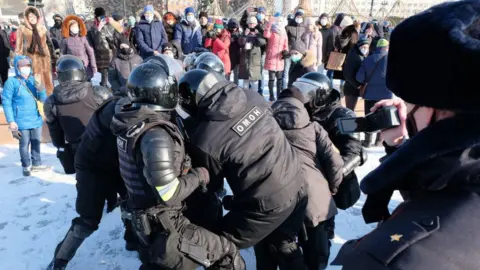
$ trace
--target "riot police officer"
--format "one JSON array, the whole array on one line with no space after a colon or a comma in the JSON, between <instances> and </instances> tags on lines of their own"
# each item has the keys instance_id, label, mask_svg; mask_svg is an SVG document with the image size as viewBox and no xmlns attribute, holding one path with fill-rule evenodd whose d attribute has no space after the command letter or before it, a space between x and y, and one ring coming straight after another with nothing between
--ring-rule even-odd
<instances>
[{"instance_id":1,"label":"riot police officer","mask_svg":"<svg viewBox=\"0 0 480 270\"><path fill-rule=\"evenodd\" d=\"M216 55L212 53L208 52L204 53L203 53L195 59L194 66L195 69L201 69L206 70L210 72L216 72L222 75L225 75L224 65L220 58Z\"/></svg>"},{"instance_id":2,"label":"riot police officer","mask_svg":"<svg viewBox=\"0 0 480 270\"><path fill-rule=\"evenodd\" d=\"M263 240L271 249L281 269L304 269L302 256L295 239L303 220L306 203L303 177L297 155L273 117L269 106L262 97L251 91L245 91L215 72L210 73L204 70L197 69L186 72L179 84L182 107L194 120L195 127L189 137L191 138L190 151L193 163L208 168L211 176L211 185L215 186L226 178L234 194L230 212L220 220L218 228L219 232L230 239L240 248L247 248L255 245ZM257 269L269 269L268 260L262 260L265 254L257 254Z\"/></svg>"},{"instance_id":3,"label":"riot police officer","mask_svg":"<svg viewBox=\"0 0 480 270\"><path fill-rule=\"evenodd\" d=\"M305 106L312 120L317 122L328 132L330 139L339 151L344 161L344 178L337 193L334 197L336 206L341 209L346 209L354 205L358 200L360 196L360 191L357 177L353 169L364 164L367 157L359 139L357 137L347 134L341 134L338 130L336 124L337 119L348 117L356 117L354 112L340 104L340 91L331 88L330 81L327 76L317 72L311 72L304 75L295 82L295 86L307 96L313 97ZM334 238L334 216L329 222L330 239Z\"/></svg>"},{"instance_id":4,"label":"riot police officer","mask_svg":"<svg viewBox=\"0 0 480 270\"><path fill-rule=\"evenodd\" d=\"M184 200L201 185L206 185L209 181L209 172L203 167L191 168L184 146L184 140L178 127L171 122L175 120L174 110L178 103L178 85L172 71L166 63L162 65L147 61L133 70L127 82L127 91L132 103L114 115L111 127L117 137L117 147L119 155L120 171L125 183L128 194L127 205L132 212L130 216L139 244L140 258L143 264L142 269L194 269L200 265L214 269L244 269L245 265L236 246L224 237L192 224L182 213ZM161 62L163 58L159 58L154 61Z\"/></svg>"},{"instance_id":5,"label":"riot police officer","mask_svg":"<svg viewBox=\"0 0 480 270\"><path fill-rule=\"evenodd\" d=\"M87 124L95 110L111 95L106 88L99 86L93 86L87 79L85 68L82 61L77 57L70 55L64 55L57 62L57 71L59 84L54 89L53 94L49 96L45 102L44 109L47 124L53 145L58 148L57 155L61 162L67 175L75 173L73 159L81 137L85 130Z\"/></svg>"},{"instance_id":6,"label":"riot police officer","mask_svg":"<svg viewBox=\"0 0 480 270\"><path fill-rule=\"evenodd\" d=\"M117 204L117 193L121 198L125 198L126 192L123 180L120 175L116 142L116 138L109 129L115 111L119 111L122 105L130 103L128 98L112 97L96 110L90 119L77 149L75 160L77 197L76 202L76 211L80 215L72 220L72 224L65 237L56 247L54 258L48 269L59 270L64 270L84 240L97 230L99 225L106 199L108 203L107 212L112 211ZM124 237L127 250L137 250L136 238L133 233L130 222L125 219L124 223L126 229Z\"/></svg>"}]
</instances>

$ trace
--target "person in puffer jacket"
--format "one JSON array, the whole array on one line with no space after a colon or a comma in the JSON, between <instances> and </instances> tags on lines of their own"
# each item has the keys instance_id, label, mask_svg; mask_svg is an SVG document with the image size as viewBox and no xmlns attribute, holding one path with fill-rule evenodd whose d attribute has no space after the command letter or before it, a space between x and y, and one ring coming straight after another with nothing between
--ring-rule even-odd
<instances>
[{"instance_id":1,"label":"person in puffer jacket","mask_svg":"<svg viewBox=\"0 0 480 270\"><path fill-rule=\"evenodd\" d=\"M128 40L124 37L121 37L119 43L119 52L116 57L112 62L109 69L109 80L113 94L117 96L126 96L126 83L130 74L134 68L143 62L143 59L139 55L135 54L133 48L131 48Z\"/></svg>"},{"instance_id":2,"label":"person in puffer jacket","mask_svg":"<svg viewBox=\"0 0 480 270\"><path fill-rule=\"evenodd\" d=\"M205 47L207 48L211 47L213 53L219 57L222 61L224 65L225 75L227 79L229 79L231 70L230 54L229 49L230 51L230 46L231 38L230 34L224 27L222 20L216 19L214 26L214 30L212 34L206 34L212 37L206 39L205 43Z\"/></svg>"},{"instance_id":3,"label":"person in puffer jacket","mask_svg":"<svg viewBox=\"0 0 480 270\"><path fill-rule=\"evenodd\" d=\"M31 59L26 56L14 56L14 62L15 76L9 77L5 83L2 95L3 108L6 120L9 125L9 129L14 137L19 140L19 146L21 162L24 176L30 176L31 171L41 171L47 169L42 163L40 153L41 138L43 121L40 110L36 101L44 102L46 98L46 91L41 81L40 75L33 75ZM30 144L31 146L31 160L29 153Z\"/></svg>"},{"instance_id":4,"label":"person in puffer jacket","mask_svg":"<svg viewBox=\"0 0 480 270\"><path fill-rule=\"evenodd\" d=\"M285 21L282 19L278 19L267 23L264 33L264 37L268 40L266 52L265 69L268 70L269 76L269 80L268 84L270 97L269 100L271 101L275 101L274 91L273 91L275 80L276 78L276 87L277 91L276 95L277 99L282 89L282 83L283 85L282 77L285 67L284 63L285 63L284 59L288 54L288 40L285 28Z\"/></svg>"},{"instance_id":5,"label":"person in puffer jacket","mask_svg":"<svg viewBox=\"0 0 480 270\"><path fill-rule=\"evenodd\" d=\"M202 40L202 35L201 28L198 21L196 21L195 16L195 10L191 7L185 8L185 18L181 22L176 25L174 35L174 40L180 44L183 52L185 55L193 52L196 48L203 47Z\"/></svg>"},{"instance_id":6,"label":"person in puffer jacket","mask_svg":"<svg viewBox=\"0 0 480 270\"><path fill-rule=\"evenodd\" d=\"M60 49L62 55L73 55L81 59L83 63L87 73L87 78L90 80L98 70L97 69L96 61L94 52L92 48L89 44L86 38L87 32L86 26L82 19L77 16L73 15L68 15L64 20L62 24L62 34L63 38L61 42Z\"/></svg>"},{"instance_id":7,"label":"person in puffer jacket","mask_svg":"<svg viewBox=\"0 0 480 270\"><path fill-rule=\"evenodd\" d=\"M300 237L304 255L305 264L309 270L326 269L330 253L330 245L325 221L336 215L337 211L332 195L336 193L343 178L343 161L340 155L336 152L328 134L319 123L310 121L310 117L304 105L308 95L303 95L299 88L311 86L298 81L293 86L281 92L279 99L272 105L273 115L275 119L284 132L285 136L297 152L304 172L307 186L308 201L305 220L307 239Z\"/></svg>"},{"instance_id":8,"label":"person in puffer jacket","mask_svg":"<svg viewBox=\"0 0 480 270\"><path fill-rule=\"evenodd\" d=\"M323 55L322 51L323 41L321 32L318 30L314 20L310 18L306 20L306 31L303 37L306 47L306 49L314 53L316 58L316 60L314 64L314 68L318 71L318 66L322 64L322 59Z\"/></svg>"},{"instance_id":9,"label":"person in puffer jacket","mask_svg":"<svg viewBox=\"0 0 480 270\"><path fill-rule=\"evenodd\" d=\"M154 55L161 55L161 50L163 45L168 42L168 38L163 25L159 18L155 18L155 11L152 5L147 5L144 9L142 16L140 21L135 28L135 33L140 54L140 56L144 59Z\"/></svg>"}]
</instances>

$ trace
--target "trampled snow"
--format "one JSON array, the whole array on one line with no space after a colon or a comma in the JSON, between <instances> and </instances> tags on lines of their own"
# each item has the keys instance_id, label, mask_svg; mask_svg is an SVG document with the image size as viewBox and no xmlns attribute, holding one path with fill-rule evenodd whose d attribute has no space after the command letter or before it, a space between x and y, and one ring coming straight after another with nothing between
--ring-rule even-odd
<instances>
[{"instance_id":1,"label":"trampled snow","mask_svg":"<svg viewBox=\"0 0 480 270\"><path fill-rule=\"evenodd\" d=\"M74 176L63 174L63 170L55 155L56 149L50 144L42 144L42 156L44 164L53 166L52 172L37 173L29 177L23 177L17 145L6 145L0 146L0 211L0 269L31 270L44 269L49 263L52 258L54 250L58 242L62 240L70 226L72 218L76 217L75 206L76 193ZM138 269L140 264L135 253L124 250L123 229L119 208L108 214L104 211L104 215L99 229L86 240L78 251L75 257L70 263L68 269L77 270L91 269L100 270L115 270ZM350 209L340 212L336 220L336 237L333 241L331 259L334 258L342 244L347 240L360 237L373 229L376 225L365 225L361 213L361 209L366 197L362 195L358 203ZM377 166L379 157L384 155L383 149L379 148L369 149L369 161L356 171L360 179ZM255 262L253 249L241 251L247 263L247 269L255 269ZM392 208L402 200L399 194L395 194L391 206ZM340 269L330 265L329 270Z\"/></svg>"}]
</instances>

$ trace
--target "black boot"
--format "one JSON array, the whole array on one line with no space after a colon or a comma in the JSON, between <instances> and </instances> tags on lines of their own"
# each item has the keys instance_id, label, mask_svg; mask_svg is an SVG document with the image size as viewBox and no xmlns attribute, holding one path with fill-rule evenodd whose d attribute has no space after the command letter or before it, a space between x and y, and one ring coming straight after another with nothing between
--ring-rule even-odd
<instances>
[{"instance_id":1,"label":"black boot","mask_svg":"<svg viewBox=\"0 0 480 270\"><path fill-rule=\"evenodd\" d=\"M273 102L274 101L275 101L274 93L273 88L274 90L274 82L273 80L269 80L268 83L269 93L270 97L269 100Z\"/></svg>"},{"instance_id":2,"label":"black boot","mask_svg":"<svg viewBox=\"0 0 480 270\"><path fill-rule=\"evenodd\" d=\"M133 228L130 220L124 220L124 224L125 228L124 238L125 242L126 242L125 247L127 251L138 251L139 247L138 245L139 245L137 238L133 230Z\"/></svg>"},{"instance_id":3,"label":"black boot","mask_svg":"<svg viewBox=\"0 0 480 270\"><path fill-rule=\"evenodd\" d=\"M362 143L363 147L368 148L372 147L373 146L375 142L375 138L373 133L365 133L365 139Z\"/></svg>"},{"instance_id":4,"label":"black boot","mask_svg":"<svg viewBox=\"0 0 480 270\"><path fill-rule=\"evenodd\" d=\"M277 99L279 98L280 94L283 89L282 88L283 83L282 79L277 79L277 83L276 84L277 88L276 93L277 91Z\"/></svg>"}]
</instances>

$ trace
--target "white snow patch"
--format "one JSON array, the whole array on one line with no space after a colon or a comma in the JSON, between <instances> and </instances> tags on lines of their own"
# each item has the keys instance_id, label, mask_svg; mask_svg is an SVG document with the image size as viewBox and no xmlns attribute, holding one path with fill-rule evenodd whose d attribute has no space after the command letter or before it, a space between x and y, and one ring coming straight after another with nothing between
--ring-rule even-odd
<instances>
[{"instance_id":1,"label":"white snow patch","mask_svg":"<svg viewBox=\"0 0 480 270\"><path fill-rule=\"evenodd\" d=\"M3 193L0 197L1 212L0 217L0 269L44 269L51 261L56 244L62 240L70 226L72 219L76 217L75 206L76 192L74 175L65 175L61 166L55 155L56 149L50 144L42 144L42 156L44 164L52 166L52 171L34 175L30 177L23 177L17 145L0 145L0 189ZM73 270L88 269L109 270L138 269L140 263L135 252L126 251L124 247L123 232L123 226L120 220L120 211L117 209L108 215L105 211L99 229L85 241L69 265L68 269ZM331 260L335 257L342 244L351 239L360 237L372 230L377 225L365 225L361 213L361 209L366 197L362 195L358 203L350 209L340 212L336 220L336 238L332 241ZM366 165L356 170L360 180L379 164L378 159L384 155L383 148L369 150L369 159ZM248 249L241 252L247 263L247 269L255 269L255 259L253 249ZM399 194L395 194L392 200L392 208L402 201ZM341 269L330 265L329 270Z\"/></svg>"}]
</instances>

